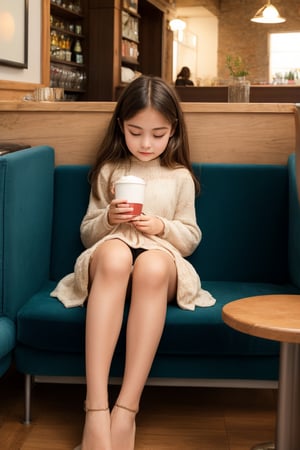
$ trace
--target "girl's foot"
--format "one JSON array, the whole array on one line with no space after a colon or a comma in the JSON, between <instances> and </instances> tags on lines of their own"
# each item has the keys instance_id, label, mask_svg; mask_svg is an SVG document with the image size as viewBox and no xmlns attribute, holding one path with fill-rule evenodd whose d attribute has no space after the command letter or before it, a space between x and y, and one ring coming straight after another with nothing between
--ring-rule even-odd
<instances>
[{"instance_id":1,"label":"girl's foot","mask_svg":"<svg viewBox=\"0 0 300 450\"><path fill-rule=\"evenodd\" d=\"M116 403L113 409L111 417L111 428L112 450L134 450L135 442L135 430L136 432L135 417L138 411L126 407Z\"/></svg>"},{"instance_id":2,"label":"girl's foot","mask_svg":"<svg viewBox=\"0 0 300 450\"><path fill-rule=\"evenodd\" d=\"M85 406L85 410L86 414L85 422L83 434L83 438L81 446L81 450L112 450L111 442L110 429L110 417L109 408L99 409L90 409Z\"/></svg>"}]
</instances>

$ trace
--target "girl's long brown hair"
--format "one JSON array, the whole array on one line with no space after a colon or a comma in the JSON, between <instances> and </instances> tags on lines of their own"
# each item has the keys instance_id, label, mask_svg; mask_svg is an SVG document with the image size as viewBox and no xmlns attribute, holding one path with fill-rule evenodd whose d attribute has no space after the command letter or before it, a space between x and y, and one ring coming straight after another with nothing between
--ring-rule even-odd
<instances>
[{"instance_id":1,"label":"girl's long brown hair","mask_svg":"<svg viewBox=\"0 0 300 450\"><path fill-rule=\"evenodd\" d=\"M141 76L131 82L122 93L118 101L104 138L98 151L95 164L91 170L89 178L92 188L93 194L97 196L97 178L102 166L108 162L119 164L123 162L129 161L131 154L126 145L122 130L124 121L132 118L139 112L147 107L151 107L163 115L173 127L174 133L170 139L166 148L160 157L161 165L171 168L186 167L190 172L195 184L197 194L200 188L199 183L193 172L190 160L190 155L186 127L182 111L176 95L173 89L165 82L161 78L149 76Z\"/></svg>"}]
</instances>

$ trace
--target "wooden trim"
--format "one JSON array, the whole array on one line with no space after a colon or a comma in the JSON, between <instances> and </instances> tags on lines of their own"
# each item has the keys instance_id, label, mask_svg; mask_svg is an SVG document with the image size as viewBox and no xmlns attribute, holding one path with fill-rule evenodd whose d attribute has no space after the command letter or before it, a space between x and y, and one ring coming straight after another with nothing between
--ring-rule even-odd
<instances>
[{"instance_id":1,"label":"wooden trim","mask_svg":"<svg viewBox=\"0 0 300 450\"><path fill-rule=\"evenodd\" d=\"M6 80L0 80L0 90L11 90L26 91L34 89L34 88L39 85L36 83L25 82L21 82Z\"/></svg>"},{"instance_id":2,"label":"wooden trim","mask_svg":"<svg viewBox=\"0 0 300 450\"><path fill-rule=\"evenodd\" d=\"M209 113L213 114L218 113L258 114L294 114L295 108L295 104L285 103L211 103L204 103L182 102L181 106L184 113ZM43 102L25 102L5 100L0 102L0 112L7 111L56 111L78 111L101 112L106 111L113 112L116 102L55 102L51 103ZM28 87L34 87L37 85L30 83L9 82L3 81L5 88L11 87L23 89L28 89Z\"/></svg>"},{"instance_id":3,"label":"wooden trim","mask_svg":"<svg viewBox=\"0 0 300 450\"><path fill-rule=\"evenodd\" d=\"M44 86L50 86L50 0L43 0L42 4L42 8L41 27L42 27L41 34L41 79Z\"/></svg>"},{"instance_id":4,"label":"wooden trim","mask_svg":"<svg viewBox=\"0 0 300 450\"><path fill-rule=\"evenodd\" d=\"M113 113L116 103L112 102L34 102L4 101L0 101L0 113L5 112L17 112L21 111L26 112L49 112L49 111L58 113L63 112L93 112L99 113L106 112Z\"/></svg>"},{"instance_id":5,"label":"wooden trim","mask_svg":"<svg viewBox=\"0 0 300 450\"><path fill-rule=\"evenodd\" d=\"M200 112L207 113L253 113L268 114L272 113L276 114L281 113L285 113L290 114L294 112L294 105L289 103L201 103L185 102L181 102L183 112L187 112L196 113Z\"/></svg>"},{"instance_id":6,"label":"wooden trim","mask_svg":"<svg viewBox=\"0 0 300 450\"><path fill-rule=\"evenodd\" d=\"M249 104L183 103L182 108L185 116L190 145L191 160L195 162L274 164L286 164L290 154L295 151L295 104ZM93 162L100 142L104 135L115 106L114 102L16 102L2 101L0 105L0 134L3 141L14 143L24 143L32 146L36 145L47 144L54 147L56 164L89 164Z\"/></svg>"},{"instance_id":7,"label":"wooden trim","mask_svg":"<svg viewBox=\"0 0 300 450\"><path fill-rule=\"evenodd\" d=\"M296 105L288 103L217 103L202 103L182 102L181 106L184 113L210 113L212 114L219 113L258 114L294 114ZM59 112L66 111L95 112L111 112L115 109L116 102L31 102L9 101L0 101L0 112L7 111L55 111Z\"/></svg>"}]
</instances>

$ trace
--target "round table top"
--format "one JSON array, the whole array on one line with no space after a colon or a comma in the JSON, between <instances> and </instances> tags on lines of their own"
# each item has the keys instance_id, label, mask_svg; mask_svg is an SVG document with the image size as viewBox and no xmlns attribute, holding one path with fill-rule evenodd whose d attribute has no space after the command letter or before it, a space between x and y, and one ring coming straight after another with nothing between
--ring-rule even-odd
<instances>
[{"instance_id":1,"label":"round table top","mask_svg":"<svg viewBox=\"0 0 300 450\"><path fill-rule=\"evenodd\" d=\"M241 332L258 337L284 342L295 343L300 343L300 295L291 295L277 294L275 295L267 295L245 298L230 302L223 307L222 316L225 323L231 327Z\"/></svg>"}]
</instances>

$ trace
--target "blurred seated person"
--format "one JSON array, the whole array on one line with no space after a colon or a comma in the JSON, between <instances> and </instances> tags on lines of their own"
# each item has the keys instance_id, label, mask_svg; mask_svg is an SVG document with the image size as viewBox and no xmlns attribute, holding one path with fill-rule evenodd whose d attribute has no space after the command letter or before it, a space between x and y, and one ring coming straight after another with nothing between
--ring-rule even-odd
<instances>
[{"instance_id":1,"label":"blurred seated person","mask_svg":"<svg viewBox=\"0 0 300 450\"><path fill-rule=\"evenodd\" d=\"M175 83L175 86L193 86L194 84L192 80L190 80L191 73L189 67L185 66L180 70L180 71L177 76Z\"/></svg>"}]
</instances>

